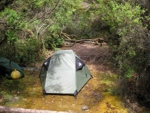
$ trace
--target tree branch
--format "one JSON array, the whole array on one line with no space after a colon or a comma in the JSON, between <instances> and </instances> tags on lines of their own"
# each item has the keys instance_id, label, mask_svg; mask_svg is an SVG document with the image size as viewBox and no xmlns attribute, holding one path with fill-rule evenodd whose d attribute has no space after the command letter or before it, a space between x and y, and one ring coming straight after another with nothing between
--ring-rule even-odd
<instances>
[{"instance_id":1,"label":"tree branch","mask_svg":"<svg viewBox=\"0 0 150 113\"><path fill-rule=\"evenodd\" d=\"M48 13L46 14L51 14L56 8L61 0L58 0L53 9Z\"/></svg>"}]
</instances>

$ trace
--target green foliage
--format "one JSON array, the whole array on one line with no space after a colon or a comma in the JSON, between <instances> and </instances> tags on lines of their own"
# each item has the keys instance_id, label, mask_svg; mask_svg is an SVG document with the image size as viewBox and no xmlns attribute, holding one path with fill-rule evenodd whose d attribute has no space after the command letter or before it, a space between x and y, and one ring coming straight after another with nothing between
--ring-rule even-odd
<instances>
[{"instance_id":1,"label":"green foliage","mask_svg":"<svg viewBox=\"0 0 150 113\"><path fill-rule=\"evenodd\" d=\"M67 33L71 35L76 35L76 38L93 38L94 34L95 35L91 26L92 26L93 20L92 20L95 15L92 15L93 13L90 9L91 4L87 3L89 2L82 2L82 0L78 0L81 2L78 3L79 5L73 12L71 20L68 24L66 24L63 30L63 32Z\"/></svg>"},{"instance_id":2,"label":"green foliage","mask_svg":"<svg viewBox=\"0 0 150 113\"><path fill-rule=\"evenodd\" d=\"M130 1L122 3L117 1L118 0L111 1L101 0L97 0L97 3L92 7L97 7L98 11L97 9L96 15L99 15L102 21L103 20L104 21L106 25L110 26L110 34L108 38L108 43L112 50L114 54L114 59L119 71L120 77L123 82L118 85L123 86L122 91L124 95L122 95L132 100L133 98L130 96L134 94L140 95L142 98L146 98L146 101L150 103L149 98L150 93L148 91L150 87L148 79L149 78L149 74L148 67L150 63L150 54L149 56L150 48L150 37L150 33L148 29L147 30L148 21L145 25L144 20L144 19L148 20L149 16L148 17L144 17L145 11L139 5L130 3L133 1Z\"/></svg>"},{"instance_id":3,"label":"green foliage","mask_svg":"<svg viewBox=\"0 0 150 113\"><path fill-rule=\"evenodd\" d=\"M125 73L125 77L130 78L133 76L134 70L130 68L131 69L126 70Z\"/></svg>"},{"instance_id":4,"label":"green foliage","mask_svg":"<svg viewBox=\"0 0 150 113\"><path fill-rule=\"evenodd\" d=\"M19 21L20 17L20 15L18 15L16 11L12 9L8 8L5 8L5 9L0 15L1 18L0 19L6 20L7 25L9 26L7 30L6 31L6 35L9 41L13 42L17 40L18 36L17 38L17 30L20 29Z\"/></svg>"},{"instance_id":5,"label":"green foliage","mask_svg":"<svg viewBox=\"0 0 150 113\"><path fill-rule=\"evenodd\" d=\"M30 1L32 0L28 0L26 1L28 5L32 8L33 8L37 9L42 7L44 3L46 3L50 0L40 0L36 1L38 0L34 0Z\"/></svg>"},{"instance_id":6,"label":"green foliage","mask_svg":"<svg viewBox=\"0 0 150 113\"><path fill-rule=\"evenodd\" d=\"M64 0L62 1L58 0L54 2L52 2L54 3L49 6L54 7L52 8L56 10L51 10L51 15L50 15L52 19L47 21L52 21L51 24L51 26L49 26L49 31L51 32L55 32L60 31L62 30L64 26L69 25L72 21L73 12L74 14L76 10L79 6L80 7L81 0L76 0L72 1L68 0Z\"/></svg>"},{"instance_id":7,"label":"green foliage","mask_svg":"<svg viewBox=\"0 0 150 113\"><path fill-rule=\"evenodd\" d=\"M46 49L54 49L58 47L61 47L63 43L63 39L57 37L51 36L53 37L49 37L45 38L45 45Z\"/></svg>"},{"instance_id":8,"label":"green foliage","mask_svg":"<svg viewBox=\"0 0 150 113\"><path fill-rule=\"evenodd\" d=\"M34 38L35 39L28 39L23 41L19 41L16 43L16 47L17 51L16 58L22 60L21 63L23 63L28 62L26 63L32 62L36 62L34 61L39 60L39 52L41 48L40 49L41 44L39 43L38 39Z\"/></svg>"},{"instance_id":9,"label":"green foliage","mask_svg":"<svg viewBox=\"0 0 150 113\"><path fill-rule=\"evenodd\" d=\"M113 32L117 33L117 34L122 36L126 34L131 28L132 30L132 27L136 24L141 24L141 14L145 13L144 12L144 10L141 10L140 6L137 5L133 6L129 3L131 2L120 3L116 1L113 1L107 2L104 0L98 0L98 4L101 4L98 7L98 9L96 13L96 14L100 16L103 21L105 21L105 23L111 27L111 32ZM96 4L95 4L96 6L98 5Z\"/></svg>"},{"instance_id":10,"label":"green foliage","mask_svg":"<svg viewBox=\"0 0 150 113\"><path fill-rule=\"evenodd\" d=\"M37 0L39 1L34 0L30 1L31 0L24 1L26 0L18 0L20 1L15 1L12 5L6 8L5 8L3 12L0 12L0 20L4 21L5 25L0 31L5 31L2 36L6 37L7 40L5 41L4 46L0 48L1 54L3 56L9 58L9 56L14 56L10 58L15 60L18 61L23 58L23 61L28 61L28 62L37 60L36 59L37 53L40 53L41 49L45 48L45 44L47 49L48 48L54 48L58 46L62 45L62 40L60 36L58 37L64 26L69 25L72 21L72 16L75 11L80 7L81 0L51 0L53 1L47 0ZM47 37L52 36L52 34L55 34L54 37L50 37L50 39L46 38ZM6 53L9 51L9 54ZM43 40L48 40L46 41ZM45 42L46 44L43 43Z\"/></svg>"},{"instance_id":11,"label":"green foliage","mask_svg":"<svg viewBox=\"0 0 150 113\"><path fill-rule=\"evenodd\" d=\"M140 64L137 65L137 61L135 61L135 59L139 59L139 51L143 51L144 47L145 48L144 44L146 40L147 39L145 35L146 31L145 27L144 27L142 22L143 18L141 15L145 14L145 10L142 10L140 6L137 4L133 4L133 3L129 1L124 3L116 0L112 1L101 0L97 0L97 1L92 7L96 9L95 15L98 15L101 19L106 25L110 26L110 35L107 40L111 48L114 53L114 58L117 63L117 65L119 68L121 73L125 75L127 77L129 77L133 71L137 71L137 68ZM126 68L123 66L126 65Z\"/></svg>"},{"instance_id":12,"label":"green foliage","mask_svg":"<svg viewBox=\"0 0 150 113\"><path fill-rule=\"evenodd\" d=\"M4 17L2 18L6 19L9 24L14 25L18 23L17 19L18 21L20 18L20 17L15 10L9 8L5 8L4 12L1 13L1 18Z\"/></svg>"},{"instance_id":13,"label":"green foliage","mask_svg":"<svg viewBox=\"0 0 150 113\"><path fill-rule=\"evenodd\" d=\"M145 33L145 27L143 27L142 20L143 19L141 16L144 12L139 5L134 4L130 1L126 2L122 2L118 0L109 1L103 0L97 0L93 2L82 3L82 0L42 0L34 1L36 0L29 1L31 0L19 0L14 2L11 6L7 8L2 12L0 14L2 20L6 23L6 27L5 27L0 31L5 31L4 35L1 36L7 37L7 42L4 46L0 48L1 55L7 55L8 50L11 53L7 56L13 56L18 60L24 58L24 61L33 61L37 58L35 56L44 48L50 49L55 48L62 45L63 41L60 35L62 31L71 34L76 35L77 38L88 38L95 37L102 33L103 26L108 26L110 33L107 40L109 45L114 53L114 59L116 60L120 70L123 70L123 73L125 73L124 69L124 64L128 66L127 70L137 70L136 64L141 65L139 64L144 63L150 59L148 55L146 61L142 55L144 53L148 54L148 48L146 48L145 43L148 43ZM136 61L133 59L142 59ZM129 66L132 65L132 68Z\"/></svg>"}]
</instances>

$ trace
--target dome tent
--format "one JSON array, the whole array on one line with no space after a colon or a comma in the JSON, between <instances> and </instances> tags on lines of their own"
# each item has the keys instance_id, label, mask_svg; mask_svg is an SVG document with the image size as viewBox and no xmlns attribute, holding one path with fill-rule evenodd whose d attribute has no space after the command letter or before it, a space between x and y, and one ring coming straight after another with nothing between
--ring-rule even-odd
<instances>
[{"instance_id":1,"label":"dome tent","mask_svg":"<svg viewBox=\"0 0 150 113\"><path fill-rule=\"evenodd\" d=\"M82 60L71 50L61 50L57 51L43 63L40 74L40 78L44 94L68 94L76 96L78 93L87 82L92 77L88 68Z\"/></svg>"}]
</instances>

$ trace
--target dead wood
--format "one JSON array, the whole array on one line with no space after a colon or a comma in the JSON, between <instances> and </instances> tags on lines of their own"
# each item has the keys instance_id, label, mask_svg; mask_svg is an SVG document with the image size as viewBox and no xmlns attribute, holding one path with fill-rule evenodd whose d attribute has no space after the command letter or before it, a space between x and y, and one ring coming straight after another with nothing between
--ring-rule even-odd
<instances>
[{"instance_id":1,"label":"dead wood","mask_svg":"<svg viewBox=\"0 0 150 113\"><path fill-rule=\"evenodd\" d=\"M61 34L63 37L64 42L65 40L64 45L64 46L71 47L75 44L78 43L83 44L81 43L85 43L89 42L87 43L91 42L89 43L95 43L93 44L102 46L102 44L104 41L104 39L103 38L99 38L87 39L78 39L76 35L70 35L66 33L62 32L61 33ZM75 37L77 39L72 39L72 37Z\"/></svg>"},{"instance_id":2,"label":"dead wood","mask_svg":"<svg viewBox=\"0 0 150 113\"><path fill-rule=\"evenodd\" d=\"M104 39L102 38L97 38L93 39L81 39L77 40L71 39L64 39L65 43L68 45L74 46L73 45L77 43L83 44L81 43L88 43L86 42L90 43L94 43L96 45L100 44L102 46L103 41L104 43ZM72 43L73 44L71 44L71 43Z\"/></svg>"},{"instance_id":3,"label":"dead wood","mask_svg":"<svg viewBox=\"0 0 150 113\"><path fill-rule=\"evenodd\" d=\"M77 38L77 36L75 35L70 35L66 33L62 32L61 31L61 35L64 36L64 39L71 39L71 37L73 37Z\"/></svg>"},{"instance_id":4,"label":"dead wood","mask_svg":"<svg viewBox=\"0 0 150 113\"><path fill-rule=\"evenodd\" d=\"M70 112L61 112L46 110L39 110L31 109L17 108L13 108L2 106L0 106L0 112L3 113L72 113Z\"/></svg>"},{"instance_id":5,"label":"dead wood","mask_svg":"<svg viewBox=\"0 0 150 113\"><path fill-rule=\"evenodd\" d=\"M103 38L99 38L87 39L83 39L75 40L70 38L68 39L64 39L64 41L72 42L76 42L77 43L89 41L93 42L98 41L99 43L104 41L104 39Z\"/></svg>"}]
</instances>

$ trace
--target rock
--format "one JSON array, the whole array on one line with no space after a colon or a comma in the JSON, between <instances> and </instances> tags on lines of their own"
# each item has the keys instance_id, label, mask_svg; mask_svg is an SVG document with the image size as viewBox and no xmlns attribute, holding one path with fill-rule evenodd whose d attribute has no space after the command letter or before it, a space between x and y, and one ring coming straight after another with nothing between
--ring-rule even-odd
<instances>
[{"instance_id":1,"label":"rock","mask_svg":"<svg viewBox=\"0 0 150 113\"><path fill-rule=\"evenodd\" d=\"M82 107L82 110L88 110L88 105L87 107L86 105Z\"/></svg>"}]
</instances>

